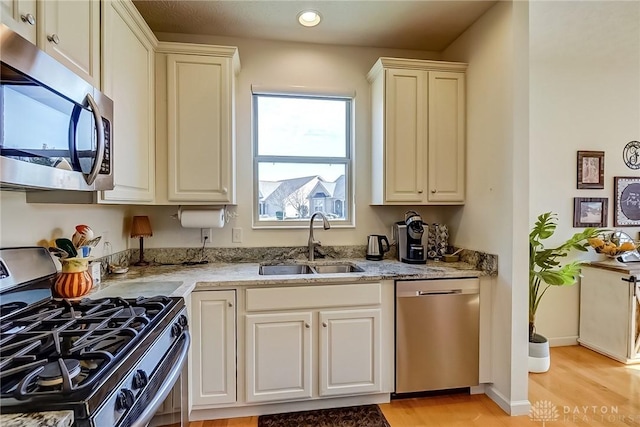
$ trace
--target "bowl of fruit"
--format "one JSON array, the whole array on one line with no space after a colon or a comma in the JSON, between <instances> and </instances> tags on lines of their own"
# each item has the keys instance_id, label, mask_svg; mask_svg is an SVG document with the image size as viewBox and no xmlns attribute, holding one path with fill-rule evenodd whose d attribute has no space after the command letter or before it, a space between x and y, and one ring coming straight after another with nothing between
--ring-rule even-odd
<instances>
[{"instance_id":1,"label":"bowl of fruit","mask_svg":"<svg viewBox=\"0 0 640 427\"><path fill-rule=\"evenodd\" d=\"M618 261L619 257L627 253L637 250L638 246L638 242L633 241L631 237L625 233L618 231L607 235L603 235L598 237L589 239L588 242L591 247L593 247L596 253L605 255L613 260Z\"/></svg>"}]
</instances>

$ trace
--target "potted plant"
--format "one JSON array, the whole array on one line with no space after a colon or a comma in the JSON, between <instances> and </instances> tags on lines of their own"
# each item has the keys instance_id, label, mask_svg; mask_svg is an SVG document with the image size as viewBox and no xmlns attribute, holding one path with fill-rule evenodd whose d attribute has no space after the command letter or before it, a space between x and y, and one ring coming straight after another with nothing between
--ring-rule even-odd
<instances>
[{"instance_id":1,"label":"potted plant","mask_svg":"<svg viewBox=\"0 0 640 427\"><path fill-rule=\"evenodd\" d=\"M549 368L549 359L548 340L535 332L535 316L541 300L550 286L569 286L575 283L580 272L580 266L584 261L577 260L566 263L562 266L561 261L573 250L586 252L589 245L588 239L595 238L605 230L587 227L581 232L575 234L559 246L551 248L545 248L543 241L549 238L554 234L557 224L557 214L548 212L538 216L537 220L529 235L530 254L529 261L529 372L546 372Z\"/></svg>"}]
</instances>

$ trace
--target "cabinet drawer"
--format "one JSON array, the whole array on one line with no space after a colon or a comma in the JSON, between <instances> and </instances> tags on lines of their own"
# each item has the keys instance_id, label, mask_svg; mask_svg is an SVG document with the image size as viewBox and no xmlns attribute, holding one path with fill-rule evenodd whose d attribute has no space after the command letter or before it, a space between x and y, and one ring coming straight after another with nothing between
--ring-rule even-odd
<instances>
[{"instance_id":1,"label":"cabinet drawer","mask_svg":"<svg viewBox=\"0 0 640 427\"><path fill-rule=\"evenodd\" d=\"M246 311L286 310L293 309L351 306L381 305L381 283L360 283L345 285L318 285L310 284L306 286L246 289Z\"/></svg>"}]
</instances>

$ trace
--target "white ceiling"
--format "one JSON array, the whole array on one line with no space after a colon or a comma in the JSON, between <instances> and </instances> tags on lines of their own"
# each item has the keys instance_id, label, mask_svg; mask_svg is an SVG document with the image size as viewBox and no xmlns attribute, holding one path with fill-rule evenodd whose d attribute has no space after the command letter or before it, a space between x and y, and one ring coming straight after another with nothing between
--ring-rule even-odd
<instances>
[{"instance_id":1,"label":"white ceiling","mask_svg":"<svg viewBox=\"0 0 640 427\"><path fill-rule=\"evenodd\" d=\"M493 5L496 0L443 0L386 1L372 0L311 1L301 0L278 1L158 0L134 0L135 5L154 32L196 34L312 43L438 51L443 50ZM304 9L313 9L319 11L324 20L316 27L308 28L302 27L297 21L297 14Z\"/></svg>"}]
</instances>

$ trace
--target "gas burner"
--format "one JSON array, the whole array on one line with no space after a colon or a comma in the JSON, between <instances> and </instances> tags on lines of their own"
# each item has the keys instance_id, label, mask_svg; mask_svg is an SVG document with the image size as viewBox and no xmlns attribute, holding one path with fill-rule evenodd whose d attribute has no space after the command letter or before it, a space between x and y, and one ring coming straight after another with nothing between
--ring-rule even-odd
<instances>
[{"instance_id":1,"label":"gas burner","mask_svg":"<svg viewBox=\"0 0 640 427\"><path fill-rule=\"evenodd\" d=\"M27 306L27 302L10 302L12 303L2 304L0 307L0 316L4 317L6 315L13 313L13 312L18 310Z\"/></svg>"},{"instance_id":2,"label":"gas burner","mask_svg":"<svg viewBox=\"0 0 640 427\"><path fill-rule=\"evenodd\" d=\"M142 307L129 307L121 309L116 315L115 313L114 317L120 318L137 317L146 317L146 309Z\"/></svg>"},{"instance_id":3,"label":"gas burner","mask_svg":"<svg viewBox=\"0 0 640 427\"><path fill-rule=\"evenodd\" d=\"M59 385L63 383L63 378L65 374L61 371L61 367L59 361L54 361L45 365L43 370L38 376L38 384L43 387L51 387ZM64 359L63 361L68 373L69 379L73 379L79 375L81 371L80 361L74 359Z\"/></svg>"}]
</instances>

